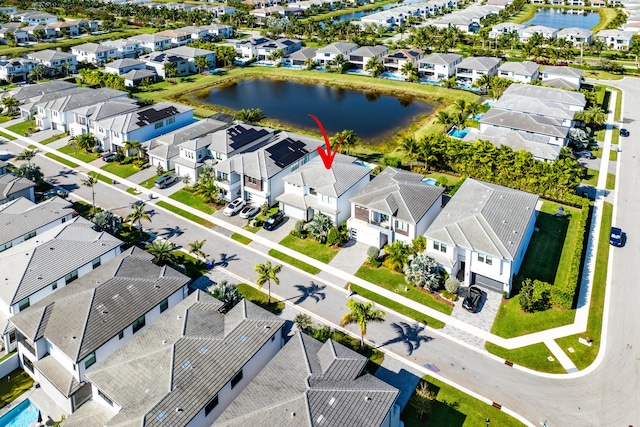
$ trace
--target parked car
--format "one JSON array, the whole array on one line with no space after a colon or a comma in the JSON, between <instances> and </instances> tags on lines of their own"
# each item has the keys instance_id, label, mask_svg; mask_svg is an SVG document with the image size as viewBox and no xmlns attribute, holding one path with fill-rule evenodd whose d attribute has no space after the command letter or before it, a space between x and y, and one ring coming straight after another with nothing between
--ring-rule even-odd
<instances>
[{"instance_id":1,"label":"parked car","mask_svg":"<svg viewBox=\"0 0 640 427\"><path fill-rule=\"evenodd\" d=\"M630 134L628 130L624 128L620 129L620 136L625 137L629 137Z\"/></svg>"},{"instance_id":2,"label":"parked car","mask_svg":"<svg viewBox=\"0 0 640 427\"><path fill-rule=\"evenodd\" d=\"M240 215L240 217L245 219L249 219L255 215L260 211L260 207L255 205L247 205L241 210Z\"/></svg>"},{"instance_id":3,"label":"parked car","mask_svg":"<svg viewBox=\"0 0 640 427\"><path fill-rule=\"evenodd\" d=\"M232 216L236 214L242 210L246 203L242 198L238 198L234 200L223 210L223 214L226 216Z\"/></svg>"},{"instance_id":4,"label":"parked car","mask_svg":"<svg viewBox=\"0 0 640 427\"><path fill-rule=\"evenodd\" d=\"M162 189L176 182L180 179L175 173L171 173L171 174L164 175L158 178L155 182L155 186Z\"/></svg>"},{"instance_id":5,"label":"parked car","mask_svg":"<svg viewBox=\"0 0 640 427\"><path fill-rule=\"evenodd\" d=\"M109 152L102 155L102 160L106 162L110 162L114 161L117 155L117 154L113 152Z\"/></svg>"},{"instance_id":6,"label":"parked car","mask_svg":"<svg viewBox=\"0 0 640 427\"><path fill-rule=\"evenodd\" d=\"M7 160L13 157L14 156L13 153L4 151L0 151L0 160Z\"/></svg>"},{"instance_id":7,"label":"parked car","mask_svg":"<svg viewBox=\"0 0 640 427\"><path fill-rule=\"evenodd\" d=\"M617 227L611 227L610 236L610 244L614 246L621 247L623 246L623 233L621 229Z\"/></svg>"},{"instance_id":8,"label":"parked car","mask_svg":"<svg viewBox=\"0 0 640 427\"><path fill-rule=\"evenodd\" d=\"M267 219L263 225L263 228L270 231L276 228L278 224L279 224L283 221L284 217L284 213L282 211L278 211L272 215Z\"/></svg>"},{"instance_id":9,"label":"parked car","mask_svg":"<svg viewBox=\"0 0 640 427\"><path fill-rule=\"evenodd\" d=\"M597 158L589 151L587 150L584 150L580 151L576 151L575 154L578 157L582 157L588 159L593 159Z\"/></svg>"},{"instance_id":10,"label":"parked car","mask_svg":"<svg viewBox=\"0 0 640 427\"><path fill-rule=\"evenodd\" d=\"M482 292L479 287L475 286L470 286L467 292L467 294L463 302L463 306L467 311L475 312L482 298Z\"/></svg>"}]
</instances>

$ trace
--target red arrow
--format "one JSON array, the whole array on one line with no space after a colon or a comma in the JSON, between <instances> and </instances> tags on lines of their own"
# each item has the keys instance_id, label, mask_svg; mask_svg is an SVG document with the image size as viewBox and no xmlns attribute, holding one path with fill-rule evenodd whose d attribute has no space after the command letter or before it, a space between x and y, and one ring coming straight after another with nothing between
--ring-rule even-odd
<instances>
[{"instance_id":1,"label":"red arrow","mask_svg":"<svg viewBox=\"0 0 640 427\"><path fill-rule=\"evenodd\" d=\"M323 161L324 165L327 169L331 169L331 167L338 150L345 135L342 135L334 151L331 150L331 145L330 141L322 124L317 117L311 114L308 114L317 124L324 138L325 142L325 146L324 150L321 145L316 148L318 152Z\"/></svg>"}]
</instances>

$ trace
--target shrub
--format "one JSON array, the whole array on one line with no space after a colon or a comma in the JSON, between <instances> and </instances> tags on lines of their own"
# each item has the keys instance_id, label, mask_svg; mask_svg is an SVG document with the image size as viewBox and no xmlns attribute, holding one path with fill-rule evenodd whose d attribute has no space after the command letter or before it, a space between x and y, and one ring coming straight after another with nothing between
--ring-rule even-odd
<instances>
[{"instance_id":1,"label":"shrub","mask_svg":"<svg viewBox=\"0 0 640 427\"><path fill-rule=\"evenodd\" d=\"M306 233L304 229L304 224L305 224L303 220L298 220L291 231L290 234L298 238L302 239L306 238Z\"/></svg>"},{"instance_id":2,"label":"shrub","mask_svg":"<svg viewBox=\"0 0 640 427\"><path fill-rule=\"evenodd\" d=\"M156 168L156 175L161 176L165 173L164 169L160 163Z\"/></svg>"},{"instance_id":3,"label":"shrub","mask_svg":"<svg viewBox=\"0 0 640 427\"><path fill-rule=\"evenodd\" d=\"M405 276L405 281L408 283L413 283L417 286L423 288L433 291L437 290L440 286L441 276L440 268L435 260L425 252L415 255L410 255L408 258L408 263L404 265L403 269Z\"/></svg>"},{"instance_id":4,"label":"shrub","mask_svg":"<svg viewBox=\"0 0 640 427\"><path fill-rule=\"evenodd\" d=\"M368 264L372 267L377 268L381 266L382 264L382 262L377 259L368 259Z\"/></svg>"},{"instance_id":5,"label":"shrub","mask_svg":"<svg viewBox=\"0 0 640 427\"><path fill-rule=\"evenodd\" d=\"M526 312L531 313L537 311L543 311L549 308L550 304L550 292L551 284L537 280L533 281L527 278L523 280L519 299L520 307Z\"/></svg>"},{"instance_id":6,"label":"shrub","mask_svg":"<svg viewBox=\"0 0 640 427\"><path fill-rule=\"evenodd\" d=\"M460 284L459 280L451 275L445 282L445 288L448 292L452 294L456 294L459 292Z\"/></svg>"},{"instance_id":7,"label":"shrub","mask_svg":"<svg viewBox=\"0 0 640 427\"><path fill-rule=\"evenodd\" d=\"M396 168L400 168L402 164L402 160L398 157L386 155L387 156L384 156L382 160L384 165L389 166Z\"/></svg>"},{"instance_id":8,"label":"shrub","mask_svg":"<svg viewBox=\"0 0 640 427\"><path fill-rule=\"evenodd\" d=\"M329 230L329 231L327 235L326 242L329 246L337 245L341 242L339 230L335 227L334 227Z\"/></svg>"},{"instance_id":9,"label":"shrub","mask_svg":"<svg viewBox=\"0 0 640 427\"><path fill-rule=\"evenodd\" d=\"M443 290L441 294L443 298L453 301L455 301L457 298L457 293L452 293L447 290Z\"/></svg>"},{"instance_id":10,"label":"shrub","mask_svg":"<svg viewBox=\"0 0 640 427\"><path fill-rule=\"evenodd\" d=\"M436 179L438 185L445 188L448 187L448 180L446 177L442 176L441 176Z\"/></svg>"},{"instance_id":11,"label":"shrub","mask_svg":"<svg viewBox=\"0 0 640 427\"><path fill-rule=\"evenodd\" d=\"M411 252L415 254L424 252L426 248L426 238L422 235L412 240L411 247Z\"/></svg>"},{"instance_id":12,"label":"shrub","mask_svg":"<svg viewBox=\"0 0 640 427\"><path fill-rule=\"evenodd\" d=\"M374 246L370 246L367 250L367 255L370 260L376 260L379 258L380 252L379 248L378 248Z\"/></svg>"}]
</instances>

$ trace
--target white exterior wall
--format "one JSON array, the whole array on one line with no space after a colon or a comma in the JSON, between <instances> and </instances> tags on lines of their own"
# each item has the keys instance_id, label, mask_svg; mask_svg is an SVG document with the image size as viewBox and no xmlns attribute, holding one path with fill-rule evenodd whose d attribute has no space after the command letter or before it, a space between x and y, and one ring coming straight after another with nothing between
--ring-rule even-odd
<instances>
[{"instance_id":1,"label":"white exterior wall","mask_svg":"<svg viewBox=\"0 0 640 427\"><path fill-rule=\"evenodd\" d=\"M416 234L412 237L415 238L420 235L424 235L427 229L439 214L442 210L442 196L439 197L427 211L419 221L418 220Z\"/></svg>"},{"instance_id":2,"label":"white exterior wall","mask_svg":"<svg viewBox=\"0 0 640 427\"><path fill-rule=\"evenodd\" d=\"M511 279L511 262L491 254L486 254L492 257L492 265L491 265L478 261L478 251L471 251L470 263L465 264L468 266L469 272L482 275L506 284L503 290L508 290L508 285Z\"/></svg>"},{"instance_id":3,"label":"white exterior wall","mask_svg":"<svg viewBox=\"0 0 640 427\"><path fill-rule=\"evenodd\" d=\"M98 388L95 384L91 383L92 393L92 400L99 403L105 407L113 410L114 416L123 408L111 399L114 405L111 405L102 398L98 393ZM110 398L107 394L103 392L106 396Z\"/></svg>"},{"instance_id":4,"label":"white exterior wall","mask_svg":"<svg viewBox=\"0 0 640 427\"><path fill-rule=\"evenodd\" d=\"M338 198L336 206L338 210L337 220L337 226L339 226L351 216L351 204L348 199L352 197L370 181L370 177L368 173L347 191Z\"/></svg>"},{"instance_id":5,"label":"white exterior wall","mask_svg":"<svg viewBox=\"0 0 640 427\"><path fill-rule=\"evenodd\" d=\"M299 220L305 220L306 222L306 213L304 210L294 207L290 205L284 204L281 201L280 205L280 209L284 212L284 214L294 219Z\"/></svg>"},{"instance_id":6,"label":"white exterior wall","mask_svg":"<svg viewBox=\"0 0 640 427\"><path fill-rule=\"evenodd\" d=\"M43 233L48 230L57 226L62 223L62 218L57 220L43 226L35 230L37 236ZM26 234L15 239L11 243L12 247L16 246L25 241ZM64 217L65 221L70 221L74 215L70 214Z\"/></svg>"},{"instance_id":7,"label":"white exterior wall","mask_svg":"<svg viewBox=\"0 0 640 427\"><path fill-rule=\"evenodd\" d=\"M511 267L513 275L518 274L521 265L532 237L539 212L537 208L536 209L531 217L526 229L522 240L520 246L512 263L512 267Z\"/></svg>"},{"instance_id":8,"label":"white exterior wall","mask_svg":"<svg viewBox=\"0 0 640 427\"><path fill-rule=\"evenodd\" d=\"M80 382L80 376L78 372L74 367L75 364L71 358L70 358L58 348L49 341L43 338L43 339L38 340L38 345L41 341L46 344L46 352L52 357L63 367L76 378L77 381Z\"/></svg>"},{"instance_id":9,"label":"white exterior wall","mask_svg":"<svg viewBox=\"0 0 640 427\"><path fill-rule=\"evenodd\" d=\"M185 176L189 176L191 178L191 182L197 182L197 176L196 169L176 163L174 165L176 174L181 177ZM162 164L165 170L172 170L167 168L165 162L158 161L158 163ZM152 166L156 165L152 161Z\"/></svg>"},{"instance_id":10,"label":"white exterior wall","mask_svg":"<svg viewBox=\"0 0 640 427\"><path fill-rule=\"evenodd\" d=\"M36 370L36 375L35 380L39 382L42 389L54 402L68 414L72 414L71 405L71 400L63 396L53 384L52 384L42 375ZM24 372L29 372L26 368Z\"/></svg>"}]
</instances>

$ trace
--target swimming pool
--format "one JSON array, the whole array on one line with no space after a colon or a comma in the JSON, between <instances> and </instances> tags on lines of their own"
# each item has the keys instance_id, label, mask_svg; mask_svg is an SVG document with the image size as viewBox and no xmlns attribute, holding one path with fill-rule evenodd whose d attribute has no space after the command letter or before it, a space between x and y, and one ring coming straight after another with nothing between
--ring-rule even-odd
<instances>
[{"instance_id":1,"label":"swimming pool","mask_svg":"<svg viewBox=\"0 0 640 427\"><path fill-rule=\"evenodd\" d=\"M483 115L483 113L476 113L478 114L474 114L473 119L477 121L481 119Z\"/></svg>"},{"instance_id":2,"label":"swimming pool","mask_svg":"<svg viewBox=\"0 0 640 427\"><path fill-rule=\"evenodd\" d=\"M380 77L387 79L394 80L398 80L403 81L405 80L403 76L393 73L389 72L385 72L381 74Z\"/></svg>"},{"instance_id":3,"label":"swimming pool","mask_svg":"<svg viewBox=\"0 0 640 427\"><path fill-rule=\"evenodd\" d=\"M494 101L487 101L483 102L483 105L490 106L488 107L493 107L494 105Z\"/></svg>"},{"instance_id":4,"label":"swimming pool","mask_svg":"<svg viewBox=\"0 0 640 427\"><path fill-rule=\"evenodd\" d=\"M469 133L470 129L466 128L459 130L454 128L449 134L451 137L455 138L462 139Z\"/></svg>"},{"instance_id":5,"label":"swimming pool","mask_svg":"<svg viewBox=\"0 0 640 427\"><path fill-rule=\"evenodd\" d=\"M32 404L30 400L26 399L6 414L0 418L0 427L28 427L33 423L38 421L39 415L39 410L36 406Z\"/></svg>"},{"instance_id":6,"label":"swimming pool","mask_svg":"<svg viewBox=\"0 0 640 427\"><path fill-rule=\"evenodd\" d=\"M428 185L437 186L437 182L436 179L432 178L426 178L422 180L422 182Z\"/></svg>"}]
</instances>

